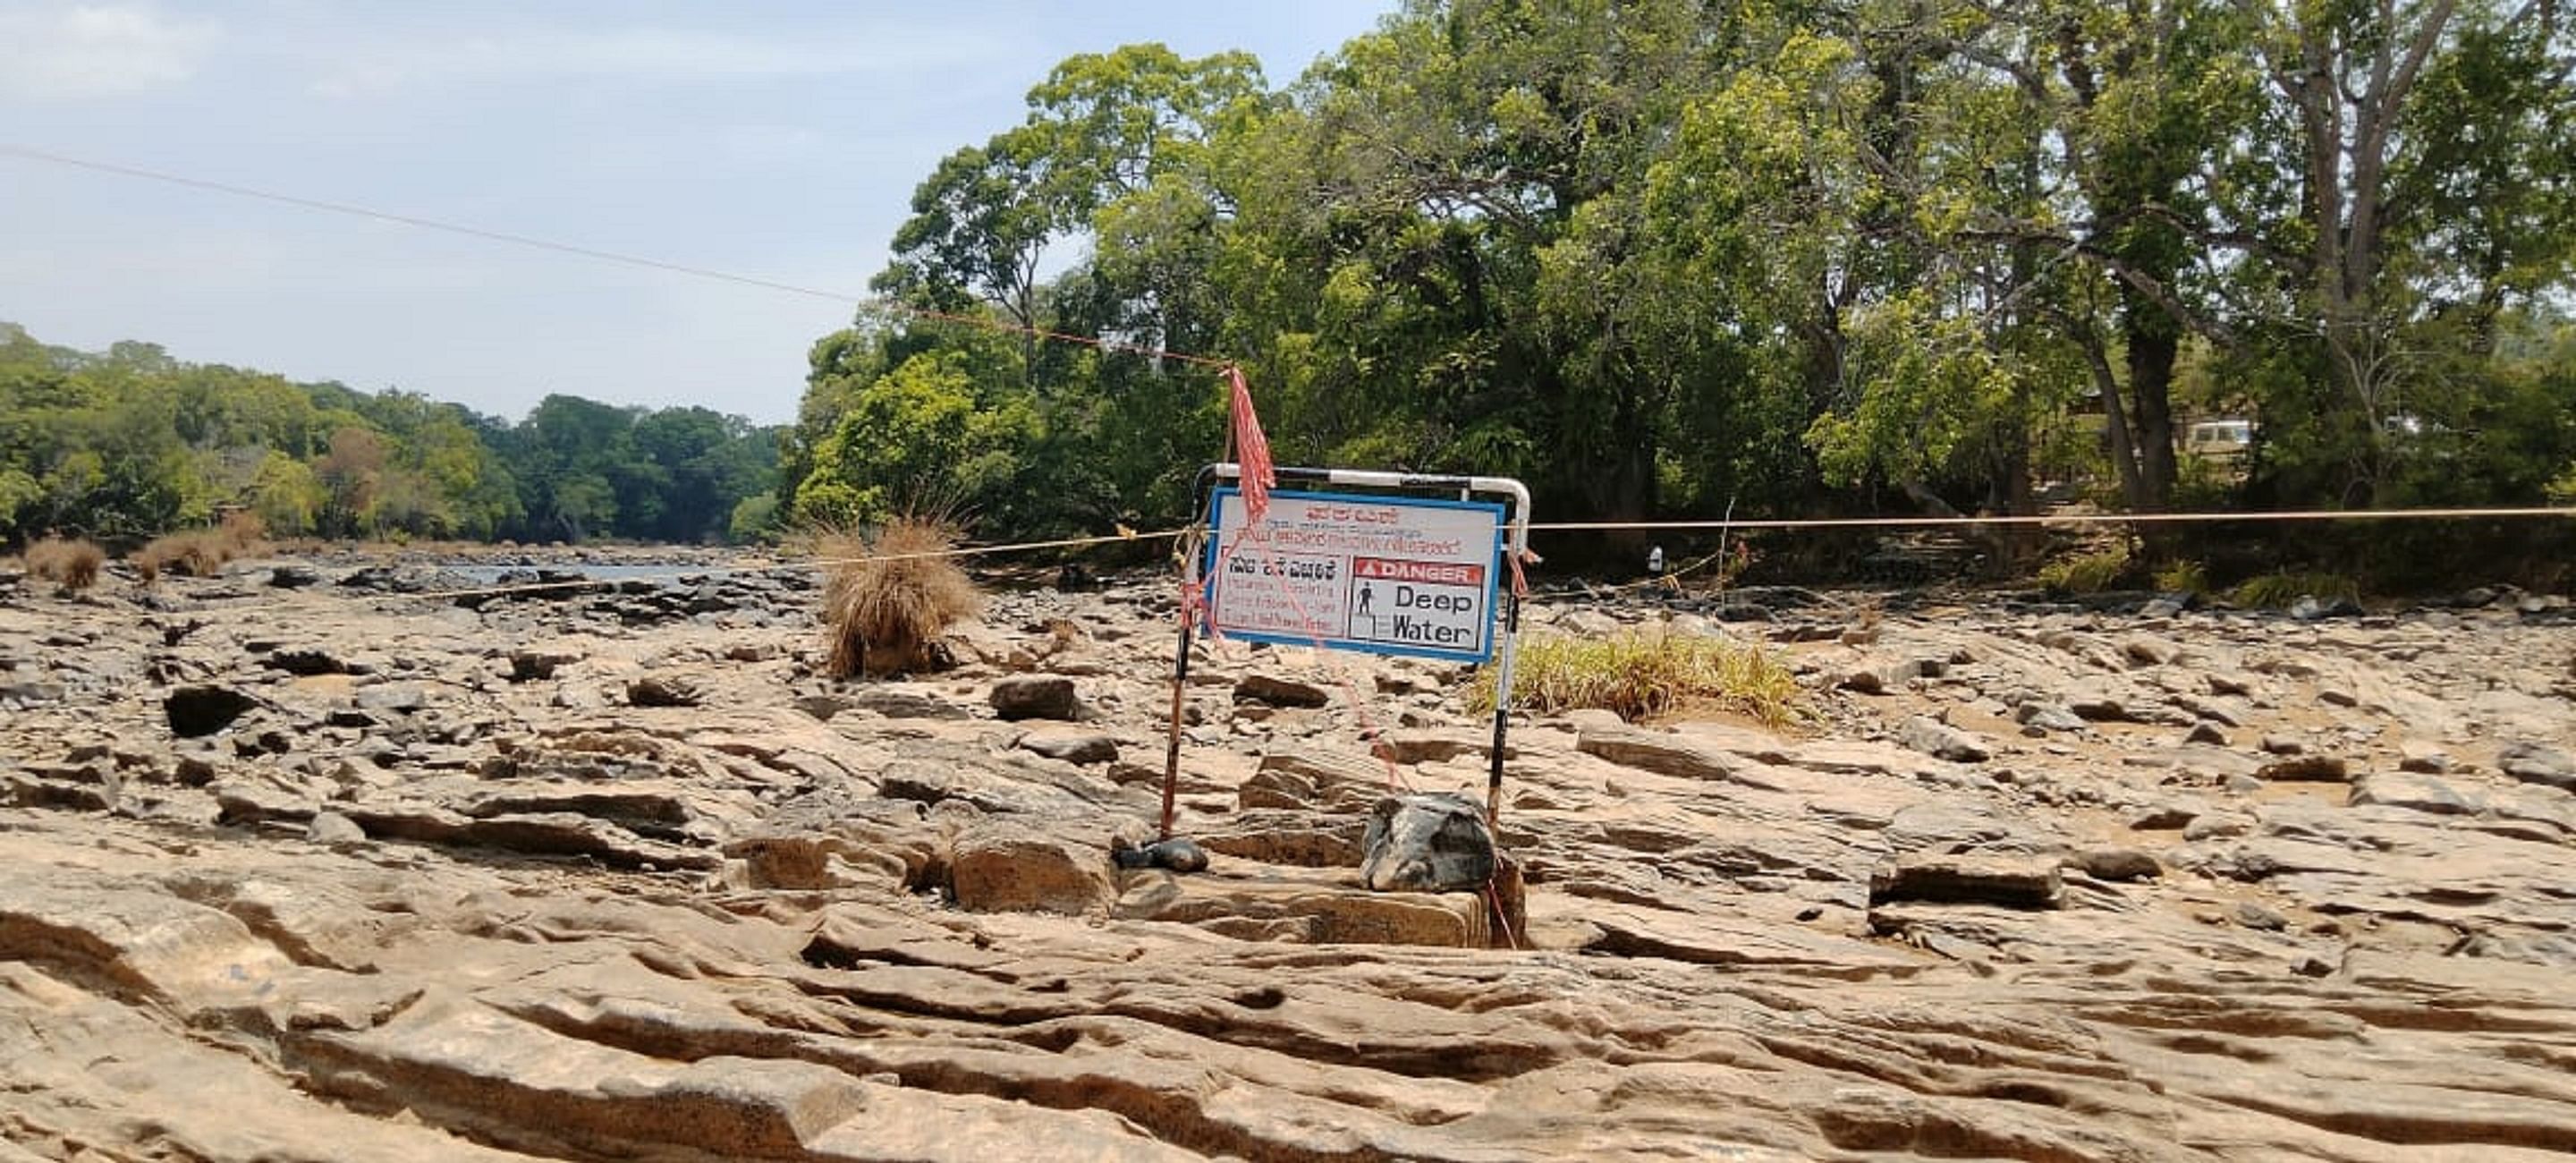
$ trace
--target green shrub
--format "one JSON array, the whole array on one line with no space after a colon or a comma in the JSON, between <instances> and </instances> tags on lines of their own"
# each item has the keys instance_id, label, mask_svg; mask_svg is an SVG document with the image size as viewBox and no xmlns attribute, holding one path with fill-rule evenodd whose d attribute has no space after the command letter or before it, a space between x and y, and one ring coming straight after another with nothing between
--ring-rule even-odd
<instances>
[{"instance_id":1,"label":"green shrub","mask_svg":"<svg viewBox=\"0 0 2576 1163\"><path fill-rule=\"evenodd\" d=\"M2302 595L2329 602L2339 599L2359 600L2360 588L2355 579L2337 574L2318 572L2280 572L2250 578L2230 591L2230 602L2242 607L2278 609L2291 607Z\"/></svg>"},{"instance_id":2,"label":"green shrub","mask_svg":"<svg viewBox=\"0 0 2576 1163\"><path fill-rule=\"evenodd\" d=\"M2200 594L2208 592L2209 586L2206 567L2195 559L2177 559L2157 569L2153 575L2154 586L2159 592Z\"/></svg>"},{"instance_id":3,"label":"green shrub","mask_svg":"<svg viewBox=\"0 0 2576 1163\"><path fill-rule=\"evenodd\" d=\"M1736 711L1776 729L1803 717L1792 670L1779 657L1758 647L1712 638L1652 632L1627 631L1605 637L1532 635L1518 646L1512 701L1516 707L1546 713L1578 708L1607 709L1632 722L1703 704ZM1496 666L1482 667L1468 693L1469 707L1480 715L1494 710Z\"/></svg>"},{"instance_id":4,"label":"green shrub","mask_svg":"<svg viewBox=\"0 0 2576 1163\"><path fill-rule=\"evenodd\" d=\"M2131 571L2132 561L2125 545L2109 549L2072 556L2047 563L2039 572L2038 580L2051 591L2069 594L2091 594L2111 589Z\"/></svg>"}]
</instances>

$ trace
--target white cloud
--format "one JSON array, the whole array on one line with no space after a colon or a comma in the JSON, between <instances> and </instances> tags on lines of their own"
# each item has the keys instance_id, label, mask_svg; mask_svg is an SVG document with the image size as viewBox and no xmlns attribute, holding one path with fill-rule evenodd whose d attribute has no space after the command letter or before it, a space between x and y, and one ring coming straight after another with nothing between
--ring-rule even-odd
<instances>
[{"instance_id":1,"label":"white cloud","mask_svg":"<svg viewBox=\"0 0 2576 1163\"><path fill-rule=\"evenodd\" d=\"M65 100L119 96L183 83L193 75L221 35L215 23L170 19L148 6L129 4L0 4L0 94L39 100Z\"/></svg>"}]
</instances>

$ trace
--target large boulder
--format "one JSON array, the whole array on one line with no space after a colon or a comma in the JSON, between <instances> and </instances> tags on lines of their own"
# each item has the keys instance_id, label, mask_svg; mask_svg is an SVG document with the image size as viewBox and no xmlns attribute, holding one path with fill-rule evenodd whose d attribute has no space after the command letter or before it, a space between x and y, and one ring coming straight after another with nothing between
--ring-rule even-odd
<instances>
[{"instance_id":1,"label":"large boulder","mask_svg":"<svg viewBox=\"0 0 2576 1163\"><path fill-rule=\"evenodd\" d=\"M1012 824L985 823L959 834L954 844L951 870L953 890L958 907L977 912L1045 912L1080 916L1104 912L1116 897L1105 850L1073 843Z\"/></svg>"},{"instance_id":2,"label":"large boulder","mask_svg":"<svg viewBox=\"0 0 2576 1163\"><path fill-rule=\"evenodd\" d=\"M1492 878L1496 869L1494 842L1478 804L1454 792L1384 798L1375 806L1363 839L1362 879L1369 889L1384 891L1445 892L1478 889Z\"/></svg>"}]
</instances>

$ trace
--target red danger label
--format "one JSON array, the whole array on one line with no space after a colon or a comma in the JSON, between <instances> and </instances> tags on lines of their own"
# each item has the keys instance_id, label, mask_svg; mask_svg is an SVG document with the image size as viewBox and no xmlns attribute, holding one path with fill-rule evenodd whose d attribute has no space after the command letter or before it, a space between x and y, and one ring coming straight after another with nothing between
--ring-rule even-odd
<instances>
[{"instance_id":1,"label":"red danger label","mask_svg":"<svg viewBox=\"0 0 2576 1163\"><path fill-rule=\"evenodd\" d=\"M1394 560L1360 557L1353 559L1353 577L1361 579L1381 579L1429 584L1481 587L1483 580L1483 566L1408 560Z\"/></svg>"}]
</instances>

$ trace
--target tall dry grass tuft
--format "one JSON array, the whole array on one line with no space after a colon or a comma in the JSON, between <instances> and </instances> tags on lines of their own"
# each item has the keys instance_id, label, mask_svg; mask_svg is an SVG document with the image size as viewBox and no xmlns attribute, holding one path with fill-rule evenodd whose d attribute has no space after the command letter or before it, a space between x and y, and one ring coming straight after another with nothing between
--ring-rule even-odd
<instances>
[{"instance_id":1,"label":"tall dry grass tuft","mask_svg":"<svg viewBox=\"0 0 2576 1163\"><path fill-rule=\"evenodd\" d=\"M828 671L838 678L938 668L945 661L935 648L940 637L953 623L981 612L983 597L952 557L936 556L954 547L962 534L955 525L934 518L897 518L881 528L872 542L849 530L827 529L815 535L815 553L828 562L823 600L828 633Z\"/></svg>"},{"instance_id":2,"label":"tall dry grass tuft","mask_svg":"<svg viewBox=\"0 0 2576 1163\"><path fill-rule=\"evenodd\" d=\"M269 551L266 521L256 512L241 510L226 514L219 526L174 532L155 539L136 552L129 560L143 581L152 582L163 572L206 579L220 576L224 567L238 558L254 556Z\"/></svg>"},{"instance_id":3,"label":"tall dry grass tuft","mask_svg":"<svg viewBox=\"0 0 2576 1163\"><path fill-rule=\"evenodd\" d=\"M254 557L269 551L269 530L266 520L256 511L244 509L226 513L215 531L236 557Z\"/></svg>"},{"instance_id":4,"label":"tall dry grass tuft","mask_svg":"<svg viewBox=\"0 0 2576 1163\"><path fill-rule=\"evenodd\" d=\"M68 540L55 536L30 544L23 557L30 574L55 582L64 592L84 590L94 585L106 560L106 553L100 546L87 540Z\"/></svg>"},{"instance_id":5,"label":"tall dry grass tuft","mask_svg":"<svg viewBox=\"0 0 2576 1163\"><path fill-rule=\"evenodd\" d=\"M219 530L201 529L168 534L155 539L136 552L130 560L140 576L149 583L164 571L187 577L210 578L219 576L223 567L233 559L233 548Z\"/></svg>"}]
</instances>

